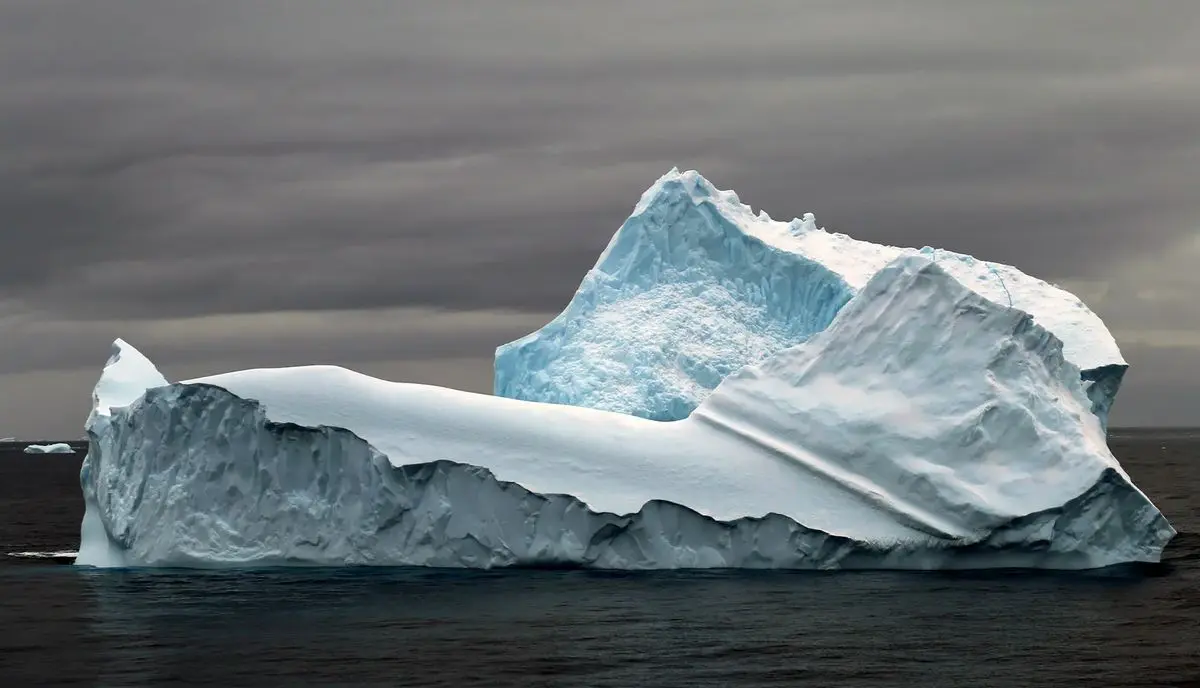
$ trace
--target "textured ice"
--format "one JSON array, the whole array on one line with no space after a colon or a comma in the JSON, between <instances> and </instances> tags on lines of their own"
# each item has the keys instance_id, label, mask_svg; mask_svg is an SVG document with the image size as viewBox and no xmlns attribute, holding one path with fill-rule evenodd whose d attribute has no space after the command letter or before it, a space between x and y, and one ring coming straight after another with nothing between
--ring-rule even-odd
<instances>
[{"instance_id":1,"label":"textured ice","mask_svg":"<svg viewBox=\"0 0 1200 688\"><path fill-rule=\"evenodd\" d=\"M817 228L813 215L782 223L741 203L734 192L719 190L696 172L672 170L649 188L581 284L566 310L541 329L496 350L494 391L499 396L611 410L663 421L686 417L728 374L797 343L826 328L841 308L883 267L901 255L922 255L934 261L968 288L996 303L1024 310L1062 341L1066 358L1081 369L1093 410L1104 425L1127 366L1105 324L1074 295L1008 266L945 250L901 248L874 244Z\"/></svg>"},{"instance_id":2,"label":"textured ice","mask_svg":"<svg viewBox=\"0 0 1200 688\"><path fill-rule=\"evenodd\" d=\"M1157 559L1175 531L1110 454L1075 365L1064 359L1061 342L1024 312L982 298L922 255L904 256L876 274L819 334L732 375L687 418L666 423L600 410L501 398L429 386L388 382L329 366L247 370L169 385L149 361L119 340L97 387L81 481L86 506L78 564L98 566L229 566L273 564L385 564L446 566L567 565L626 569L687 567L936 568L1011 566L1082 568Z\"/></svg>"},{"instance_id":3,"label":"textured ice","mask_svg":"<svg viewBox=\"0 0 1200 688\"><path fill-rule=\"evenodd\" d=\"M67 443L53 443L51 444L30 444L24 448L23 452L30 454L71 454L75 453L74 449Z\"/></svg>"}]
</instances>

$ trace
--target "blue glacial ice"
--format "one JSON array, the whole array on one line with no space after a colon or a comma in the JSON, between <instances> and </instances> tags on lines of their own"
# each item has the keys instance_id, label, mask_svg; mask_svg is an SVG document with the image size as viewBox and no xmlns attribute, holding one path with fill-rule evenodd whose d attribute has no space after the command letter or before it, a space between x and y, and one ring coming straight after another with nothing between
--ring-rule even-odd
<instances>
[{"instance_id":1,"label":"blue glacial ice","mask_svg":"<svg viewBox=\"0 0 1200 688\"><path fill-rule=\"evenodd\" d=\"M136 349L119 340L97 386L87 428L90 445L79 476L86 507L77 564L94 566L407 565L466 567L561 565L624 569L716 567L783 568L1085 568L1157 560L1175 531L1112 456L1079 374L1059 338L1024 311L985 298L956 280L941 262L918 254L901 256L880 269L812 336L731 373L686 419L662 422L604 410L510 399L431 386L389 382L330 366L246 370L172 384Z\"/></svg>"},{"instance_id":2,"label":"blue glacial ice","mask_svg":"<svg viewBox=\"0 0 1200 688\"><path fill-rule=\"evenodd\" d=\"M734 192L718 190L697 172L672 170L650 186L583 281L566 309L540 330L496 349L494 391L497 396L609 410L657 420L684 419L725 377L822 331L874 274L900 255L922 255L932 260L967 287L995 303L1024 310L1062 341L1066 357L1080 369L1094 412L1104 426L1127 366L1106 325L1074 295L1011 267L944 250L900 248L869 243L818 228L812 213L791 222L777 222L741 203Z\"/></svg>"}]
</instances>

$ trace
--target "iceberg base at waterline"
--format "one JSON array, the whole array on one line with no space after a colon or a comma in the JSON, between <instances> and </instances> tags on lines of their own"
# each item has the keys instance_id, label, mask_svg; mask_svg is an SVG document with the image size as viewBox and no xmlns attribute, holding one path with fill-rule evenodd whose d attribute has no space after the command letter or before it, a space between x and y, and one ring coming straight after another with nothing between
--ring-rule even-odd
<instances>
[{"instance_id":1,"label":"iceberg base at waterline","mask_svg":"<svg viewBox=\"0 0 1200 688\"><path fill-rule=\"evenodd\" d=\"M171 384L135 349L119 340L97 386L81 480L86 506L78 564L98 566L416 565L457 567L574 566L619 569L700 568L958 568L1025 567L1076 569L1158 560L1175 531L1113 458L1075 366L1064 359L1060 341L1019 310L985 300L923 256L905 256L879 271L819 334L730 375L686 419L664 422L593 409L494 397L423 385L387 382L331 366L247 370Z\"/></svg>"}]
</instances>

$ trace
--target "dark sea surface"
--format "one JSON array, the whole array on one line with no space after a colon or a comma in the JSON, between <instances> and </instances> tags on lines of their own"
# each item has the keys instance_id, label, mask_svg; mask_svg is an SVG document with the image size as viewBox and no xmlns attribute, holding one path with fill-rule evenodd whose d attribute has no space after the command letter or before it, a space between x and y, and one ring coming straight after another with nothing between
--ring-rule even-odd
<instances>
[{"instance_id":1,"label":"dark sea surface","mask_svg":"<svg viewBox=\"0 0 1200 688\"><path fill-rule=\"evenodd\" d=\"M77 484L80 455L28 455L0 450L0 686L83 685L114 686L204 685L223 686L907 686L1200 686L1200 431L1115 431L1109 444L1135 480L1180 531L1161 565L1095 572L865 573L733 572L618 573L532 570L477 572L418 570L99 571L75 569L68 554L77 548L82 505Z\"/></svg>"}]
</instances>

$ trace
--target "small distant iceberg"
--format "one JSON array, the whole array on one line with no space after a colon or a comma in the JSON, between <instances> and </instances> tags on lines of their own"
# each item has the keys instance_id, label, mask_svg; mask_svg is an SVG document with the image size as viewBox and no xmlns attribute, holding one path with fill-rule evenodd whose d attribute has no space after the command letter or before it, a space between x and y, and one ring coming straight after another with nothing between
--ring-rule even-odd
<instances>
[{"instance_id":1,"label":"small distant iceberg","mask_svg":"<svg viewBox=\"0 0 1200 688\"><path fill-rule=\"evenodd\" d=\"M69 444L60 442L51 444L31 444L25 447L23 451L28 454L74 454L75 451Z\"/></svg>"}]
</instances>

